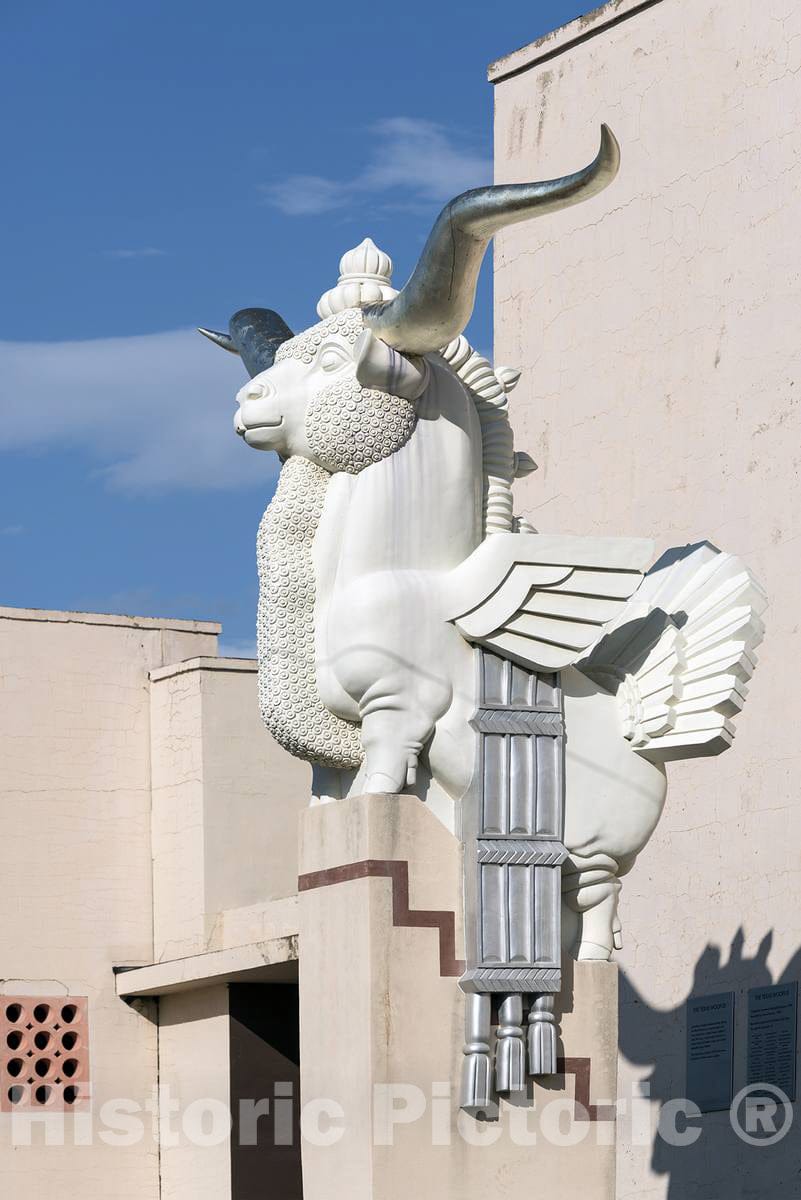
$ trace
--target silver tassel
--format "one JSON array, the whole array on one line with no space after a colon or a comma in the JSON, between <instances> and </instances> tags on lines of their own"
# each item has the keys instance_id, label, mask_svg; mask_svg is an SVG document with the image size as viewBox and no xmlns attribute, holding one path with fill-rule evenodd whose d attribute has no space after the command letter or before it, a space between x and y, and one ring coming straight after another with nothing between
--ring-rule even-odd
<instances>
[{"instance_id":1,"label":"silver tassel","mask_svg":"<svg viewBox=\"0 0 801 1200\"><path fill-rule=\"evenodd\" d=\"M499 1008L499 1024L497 1033L496 1066L496 1086L499 1093L525 1093L526 1087L525 1055L522 997L518 992L506 996L502 1001Z\"/></svg>"},{"instance_id":2,"label":"silver tassel","mask_svg":"<svg viewBox=\"0 0 801 1200\"><path fill-rule=\"evenodd\" d=\"M465 1037L461 1103L462 1110L474 1116L485 1113L493 1106L492 1079L490 1051L491 1021L491 997L487 994L470 993L466 996L465 1015Z\"/></svg>"},{"instance_id":3,"label":"silver tassel","mask_svg":"<svg viewBox=\"0 0 801 1200\"><path fill-rule=\"evenodd\" d=\"M552 1075L557 1073L557 1043L558 1027L554 1010L556 998L551 994L541 994L532 998L528 1019L528 1041L529 1073L533 1076Z\"/></svg>"}]
</instances>

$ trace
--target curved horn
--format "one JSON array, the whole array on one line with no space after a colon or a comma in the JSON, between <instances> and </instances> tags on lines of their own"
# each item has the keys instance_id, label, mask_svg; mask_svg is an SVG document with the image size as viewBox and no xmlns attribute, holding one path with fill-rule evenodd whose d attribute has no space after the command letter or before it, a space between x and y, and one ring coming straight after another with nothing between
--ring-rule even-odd
<instances>
[{"instance_id":1,"label":"curved horn","mask_svg":"<svg viewBox=\"0 0 801 1200\"><path fill-rule=\"evenodd\" d=\"M441 211L410 279L395 299L364 307L364 323L383 341L399 350L420 354L443 348L464 330L472 313L480 265L492 236L503 227L576 204L600 192L616 177L621 157L617 141L608 126L602 124L600 150L592 164L571 175L543 182L490 186L468 191L455 198Z\"/></svg>"},{"instance_id":2,"label":"curved horn","mask_svg":"<svg viewBox=\"0 0 801 1200\"><path fill-rule=\"evenodd\" d=\"M257 308L241 309L231 317L229 324L230 334L225 334L199 327L199 332L224 349L240 355L251 378L272 366L279 346L295 335L278 314L272 310Z\"/></svg>"}]
</instances>

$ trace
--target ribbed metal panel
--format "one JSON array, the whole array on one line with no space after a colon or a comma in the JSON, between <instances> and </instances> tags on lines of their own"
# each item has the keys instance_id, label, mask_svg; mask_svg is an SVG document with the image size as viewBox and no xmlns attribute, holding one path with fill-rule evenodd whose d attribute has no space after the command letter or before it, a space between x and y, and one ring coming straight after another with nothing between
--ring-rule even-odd
<instances>
[{"instance_id":1,"label":"ribbed metal panel","mask_svg":"<svg viewBox=\"0 0 801 1200\"><path fill-rule=\"evenodd\" d=\"M560 896L561 866L566 854L562 841L564 727L559 674L532 672L481 648L479 669L480 705L473 722L479 741L478 789L473 799L473 814L467 821L468 970L462 982L466 990L476 991L479 979L485 990L503 992L530 991L535 978L540 992L560 990Z\"/></svg>"}]
</instances>

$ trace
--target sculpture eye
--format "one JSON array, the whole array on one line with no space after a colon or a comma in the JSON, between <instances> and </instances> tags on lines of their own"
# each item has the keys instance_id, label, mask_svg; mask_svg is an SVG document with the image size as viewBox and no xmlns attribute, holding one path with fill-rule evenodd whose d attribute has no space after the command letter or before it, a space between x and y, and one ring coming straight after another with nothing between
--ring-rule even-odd
<instances>
[{"instance_id":1,"label":"sculpture eye","mask_svg":"<svg viewBox=\"0 0 801 1200\"><path fill-rule=\"evenodd\" d=\"M348 362L348 357L343 350L335 346L324 347L320 356L319 363L322 370L327 373L333 372L339 369Z\"/></svg>"}]
</instances>

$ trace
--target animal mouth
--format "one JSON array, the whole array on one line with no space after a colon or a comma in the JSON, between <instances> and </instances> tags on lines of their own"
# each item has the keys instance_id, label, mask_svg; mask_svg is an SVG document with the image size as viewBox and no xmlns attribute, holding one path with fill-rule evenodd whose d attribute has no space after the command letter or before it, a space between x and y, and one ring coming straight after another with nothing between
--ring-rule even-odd
<instances>
[{"instance_id":1,"label":"animal mouth","mask_svg":"<svg viewBox=\"0 0 801 1200\"><path fill-rule=\"evenodd\" d=\"M283 423L283 416L276 421L266 421L255 423L250 423L244 426L245 432L268 428L275 428L280 427Z\"/></svg>"}]
</instances>

